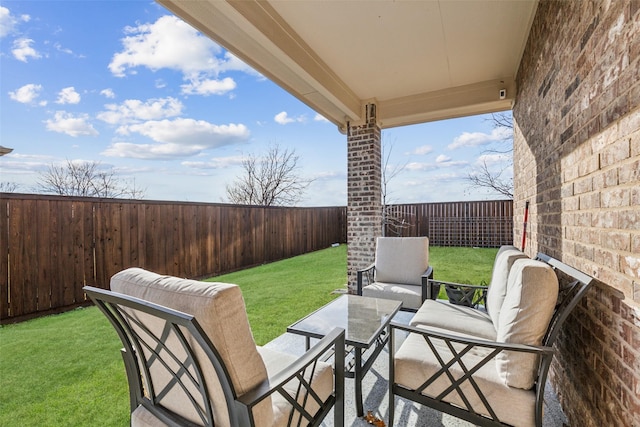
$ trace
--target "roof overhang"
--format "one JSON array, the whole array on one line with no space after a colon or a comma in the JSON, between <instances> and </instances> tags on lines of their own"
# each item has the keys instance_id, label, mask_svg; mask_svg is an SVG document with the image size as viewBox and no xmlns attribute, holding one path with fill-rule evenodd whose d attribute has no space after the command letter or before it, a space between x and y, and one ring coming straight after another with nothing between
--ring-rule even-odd
<instances>
[{"instance_id":1,"label":"roof overhang","mask_svg":"<svg viewBox=\"0 0 640 427\"><path fill-rule=\"evenodd\" d=\"M381 127L385 128L510 109L516 94L515 78L538 4L537 0L498 1L494 0L354 1L289 1L157 0L157 1L335 124L344 132L349 123L358 124L364 120L365 105L372 103L377 104L377 118Z\"/></svg>"}]
</instances>

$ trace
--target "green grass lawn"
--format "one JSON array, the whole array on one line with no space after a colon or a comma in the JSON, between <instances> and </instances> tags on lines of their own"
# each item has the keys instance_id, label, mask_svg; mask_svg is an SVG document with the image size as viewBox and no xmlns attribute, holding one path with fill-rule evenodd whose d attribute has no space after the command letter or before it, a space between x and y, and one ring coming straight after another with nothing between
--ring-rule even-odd
<instances>
[{"instance_id":1,"label":"green grass lawn","mask_svg":"<svg viewBox=\"0 0 640 427\"><path fill-rule=\"evenodd\" d=\"M120 355L120 341L105 317L94 306L16 324L0 327L0 426L124 426L129 424L128 392L123 364ZM285 332L286 327L299 318L318 308L337 296L331 292L346 285L346 245L341 246L209 279L239 284L242 290L252 330L258 344L263 344ZM450 248L430 247L430 260L436 279L477 284L490 279L492 265L497 249Z\"/></svg>"}]
</instances>

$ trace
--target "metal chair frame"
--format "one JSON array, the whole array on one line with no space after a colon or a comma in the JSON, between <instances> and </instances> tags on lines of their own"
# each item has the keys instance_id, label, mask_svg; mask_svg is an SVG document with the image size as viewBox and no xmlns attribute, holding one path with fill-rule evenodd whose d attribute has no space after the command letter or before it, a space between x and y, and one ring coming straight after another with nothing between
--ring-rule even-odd
<instances>
[{"instance_id":1,"label":"metal chair frame","mask_svg":"<svg viewBox=\"0 0 640 427\"><path fill-rule=\"evenodd\" d=\"M594 279L586 274L543 253L539 253L536 258L552 266L559 278L561 285L556 306L548 327L540 346L523 345L494 342L481 339L468 339L457 336L431 331L424 327L417 328L393 322L389 326L390 343L389 348L389 426L393 426L396 395L457 417L481 426L507 426L498 417L472 375L487 363L493 363L495 356L504 351L533 353L540 356L534 388L536 394L535 413L535 426L542 427L543 416L544 391L550 366L554 355L553 345L564 323L572 311L594 283ZM423 337L438 361L440 368L435 374L425 380L421 386L414 390L395 383L394 360L396 331L418 334ZM460 385L468 382L480 398L485 410L491 415L487 417L479 412L479 408L473 408ZM423 393L432 383L443 376L447 377L452 384L438 396L429 396ZM477 347L481 347L490 350L488 354L473 366L467 366L462 358L467 353ZM456 391L465 404L461 407L444 401L445 397ZM444 343L453 356L447 361L437 352L436 342ZM465 374L456 380L448 369L455 365L459 365ZM571 281L564 286L567 278Z\"/></svg>"},{"instance_id":2,"label":"metal chair frame","mask_svg":"<svg viewBox=\"0 0 640 427\"><path fill-rule=\"evenodd\" d=\"M211 402L207 386L207 381L194 351L197 346L202 350L213 367L224 394L228 416L232 426L255 426L252 408L272 394L281 394L292 406L288 425L318 426L333 407L335 426L344 426L344 368L345 334L343 329L336 328L289 367L253 390L239 396L236 392L218 351L204 332L194 316L133 297L93 287L83 287L86 293L111 322L123 344L122 355L128 380L131 413L141 405L168 426L215 426L217 416ZM334 351L334 392L323 402L316 393L307 379L312 377L318 363L326 353ZM161 405L160 401L169 388L177 385L181 388L199 419L197 424ZM154 364L159 364L174 377L162 390L156 389L150 371ZM135 312L148 314L163 322L161 333L155 334L134 316ZM304 409L308 399L314 399L320 408L314 415ZM171 349L164 341L171 335L178 338L179 349ZM297 381L296 393L292 395L284 387L288 382Z\"/></svg>"}]
</instances>

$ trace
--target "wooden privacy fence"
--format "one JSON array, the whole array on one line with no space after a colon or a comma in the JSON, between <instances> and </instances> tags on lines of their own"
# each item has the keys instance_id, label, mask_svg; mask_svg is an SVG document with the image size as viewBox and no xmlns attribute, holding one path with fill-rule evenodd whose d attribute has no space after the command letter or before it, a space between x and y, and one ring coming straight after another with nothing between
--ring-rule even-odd
<instances>
[{"instance_id":1,"label":"wooden privacy fence","mask_svg":"<svg viewBox=\"0 0 640 427\"><path fill-rule=\"evenodd\" d=\"M510 199L502 201L479 201L389 205L386 210L387 216L385 235L390 236L428 236L431 246L497 247L507 244L513 244L513 203Z\"/></svg>"},{"instance_id":2,"label":"wooden privacy fence","mask_svg":"<svg viewBox=\"0 0 640 427\"><path fill-rule=\"evenodd\" d=\"M291 208L242 206L217 204L115 200L15 194L2 193L0 202L0 323L65 309L87 302L81 287L89 285L106 288L112 275L125 268L137 266L164 274L193 278L216 275L313 251L346 241L346 207Z\"/></svg>"},{"instance_id":3,"label":"wooden privacy fence","mask_svg":"<svg viewBox=\"0 0 640 427\"><path fill-rule=\"evenodd\" d=\"M67 309L87 302L81 287L88 284L106 289L112 275L125 268L137 266L161 273L180 277L197 278L216 275L321 249L336 243L346 243L346 207L285 208L178 202L138 201L15 194L2 193L0 199L0 324ZM392 205L387 208L391 225L386 226L386 236L428 236L432 246L469 246L492 247L513 243L513 206L511 201L486 201Z\"/></svg>"}]
</instances>

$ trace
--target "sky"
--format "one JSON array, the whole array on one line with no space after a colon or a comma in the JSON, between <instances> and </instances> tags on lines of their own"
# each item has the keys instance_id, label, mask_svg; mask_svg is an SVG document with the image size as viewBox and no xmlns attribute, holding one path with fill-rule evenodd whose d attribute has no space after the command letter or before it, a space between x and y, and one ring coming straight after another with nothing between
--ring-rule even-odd
<instances>
[{"instance_id":1,"label":"sky","mask_svg":"<svg viewBox=\"0 0 640 427\"><path fill-rule=\"evenodd\" d=\"M113 171L120 180L143 190L145 199L220 203L227 201L225 188L242 174L242 159L249 155L259 157L276 145L299 155L300 175L313 181L298 206L345 206L347 199L347 139L335 126L293 96L156 3L142 0L82 1L21 1L0 2L0 145L13 148L13 152L0 158L0 183L10 183L20 193L34 193L41 175L52 165L85 161L98 162L101 168ZM510 156L494 152L510 145L508 129L493 127L489 114L382 130L382 141L389 168L401 171L387 182L387 202L406 203L499 199L505 198L488 191L471 187L467 178L485 162L493 171L506 170L507 177L512 176Z\"/></svg>"}]
</instances>

